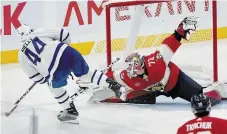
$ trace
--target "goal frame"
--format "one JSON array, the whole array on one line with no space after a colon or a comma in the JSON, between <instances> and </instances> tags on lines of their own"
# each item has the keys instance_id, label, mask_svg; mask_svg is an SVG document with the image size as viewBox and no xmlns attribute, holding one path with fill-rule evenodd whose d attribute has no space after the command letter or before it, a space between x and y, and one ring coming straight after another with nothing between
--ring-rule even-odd
<instances>
[{"instance_id":1,"label":"goal frame","mask_svg":"<svg viewBox=\"0 0 227 134\"><path fill-rule=\"evenodd\" d=\"M107 49L106 53L107 59L107 66L111 64L112 55L111 52L111 11L110 9L115 7L130 6L140 5L145 4L149 4L163 2L168 2L171 0L150 0L142 1L138 0L136 1L125 1L110 3L112 2L106 2L108 3L104 5L105 10L106 26L106 45ZM217 43L217 2L216 0L212 0L212 21L213 25L212 26L213 30L212 28L213 46L213 80L214 82L218 81L218 57L217 50L218 52ZM109 72L111 69L110 67Z\"/></svg>"}]
</instances>

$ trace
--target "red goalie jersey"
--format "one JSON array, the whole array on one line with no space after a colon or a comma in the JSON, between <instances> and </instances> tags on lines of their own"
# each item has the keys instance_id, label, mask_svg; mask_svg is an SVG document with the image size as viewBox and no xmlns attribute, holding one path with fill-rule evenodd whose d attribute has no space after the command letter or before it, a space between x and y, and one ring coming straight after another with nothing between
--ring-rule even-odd
<instances>
[{"instance_id":1,"label":"red goalie jersey","mask_svg":"<svg viewBox=\"0 0 227 134\"><path fill-rule=\"evenodd\" d=\"M179 71L179 69L174 63L170 62L171 59L174 54L181 44L176 38L173 34L167 38L162 42L162 46L156 51L148 56L144 56L144 62L147 74L140 77L136 77L130 78L128 75L126 70L122 70L119 74L119 72L108 72L107 75L112 78L119 82L123 85L125 85L134 90L145 90L152 86L155 86L155 84L162 84L164 87L165 92L167 92L172 89L175 85L178 79Z\"/></svg>"},{"instance_id":2,"label":"red goalie jersey","mask_svg":"<svg viewBox=\"0 0 227 134\"><path fill-rule=\"evenodd\" d=\"M204 117L196 118L192 120L189 121L183 125L179 128L177 134L227 134L227 120L217 118L213 117L206 116Z\"/></svg>"}]
</instances>

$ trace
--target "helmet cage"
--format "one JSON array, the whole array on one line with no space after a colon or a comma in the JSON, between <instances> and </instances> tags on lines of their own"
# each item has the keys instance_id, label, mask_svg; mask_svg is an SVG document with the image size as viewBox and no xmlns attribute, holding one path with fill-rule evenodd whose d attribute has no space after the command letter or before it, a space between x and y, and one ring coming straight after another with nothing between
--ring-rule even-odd
<instances>
[{"instance_id":1,"label":"helmet cage","mask_svg":"<svg viewBox=\"0 0 227 134\"><path fill-rule=\"evenodd\" d=\"M142 70L144 66L144 64L140 58L138 57L134 57L136 56L132 57L132 58L128 63L127 61L128 66L126 70L128 74L128 75L130 78L135 77L138 75L137 72Z\"/></svg>"}]
</instances>

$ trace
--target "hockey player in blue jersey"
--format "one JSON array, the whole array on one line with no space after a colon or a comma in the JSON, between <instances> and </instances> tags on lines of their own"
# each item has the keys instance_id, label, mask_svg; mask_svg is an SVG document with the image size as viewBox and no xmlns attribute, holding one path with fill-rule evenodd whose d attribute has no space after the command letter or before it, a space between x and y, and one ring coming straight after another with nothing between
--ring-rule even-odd
<instances>
[{"instance_id":1,"label":"hockey player in blue jersey","mask_svg":"<svg viewBox=\"0 0 227 134\"><path fill-rule=\"evenodd\" d=\"M25 25L21 25L17 30L20 35L21 39L21 48L19 52L19 61L24 71L32 81L42 84L47 83L50 90L59 104L63 106L64 110L60 112L58 116L57 116L60 121L71 121L75 120L79 114L74 105L67 92L63 87L67 85L67 79L71 72L82 80L88 81L103 87L108 87L114 91L117 97L121 98L123 101L125 98L125 88L118 83L110 79L104 74L100 71L91 69L86 62L80 53L68 45L71 43L70 34L64 28L55 30L39 29L35 30Z\"/></svg>"}]
</instances>

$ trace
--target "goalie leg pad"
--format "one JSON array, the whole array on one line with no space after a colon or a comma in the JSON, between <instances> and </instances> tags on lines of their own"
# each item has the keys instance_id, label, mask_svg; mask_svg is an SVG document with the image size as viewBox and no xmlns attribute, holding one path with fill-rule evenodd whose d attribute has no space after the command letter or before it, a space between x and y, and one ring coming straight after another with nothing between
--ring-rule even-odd
<instances>
[{"instance_id":1,"label":"goalie leg pad","mask_svg":"<svg viewBox=\"0 0 227 134\"><path fill-rule=\"evenodd\" d=\"M196 94L201 93L203 93L202 88L203 90L203 87L191 78L186 74L180 70L180 73L179 74L177 83L173 89L168 92L167 91L167 95L171 96L174 100L177 97L179 97L190 102L191 101L191 97Z\"/></svg>"},{"instance_id":2,"label":"goalie leg pad","mask_svg":"<svg viewBox=\"0 0 227 134\"><path fill-rule=\"evenodd\" d=\"M85 81L92 82L92 83L102 87L107 87L114 91L117 97L123 99L121 100L125 100L126 91L124 87L122 87L122 85L109 78L104 74L101 72L97 70L89 70L89 72L85 75L84 75L81 77L80 78L81 81Z\"/></svg>"}]
</instances>

